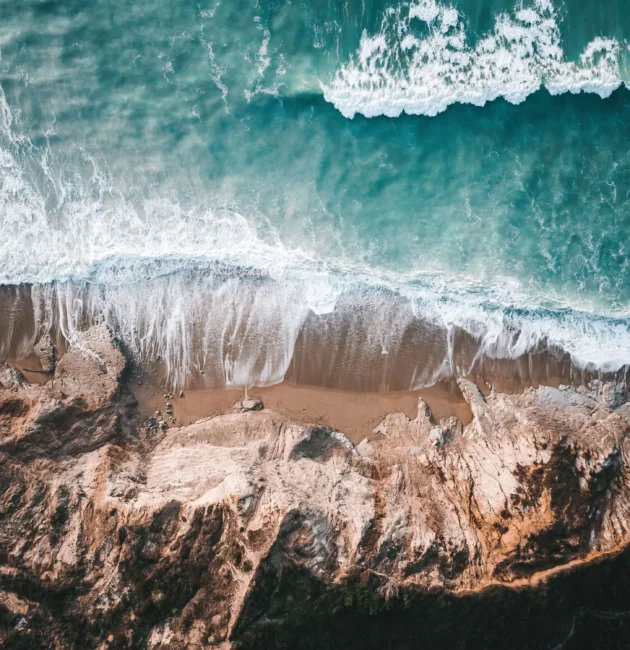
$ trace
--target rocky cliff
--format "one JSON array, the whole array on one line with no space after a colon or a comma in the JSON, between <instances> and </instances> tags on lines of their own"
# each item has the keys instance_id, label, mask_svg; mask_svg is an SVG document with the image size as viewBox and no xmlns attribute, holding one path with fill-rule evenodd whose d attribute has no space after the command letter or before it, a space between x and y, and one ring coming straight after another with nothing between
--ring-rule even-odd
<instances>
[{"instance_id":1,"label":"rocky cliff","mask_svg":"<svg viewBox=\"0 0 630 650\"><path fill-rule=\"evenodd\" d=\"M630 647L630 442L630 410L625 390L607 383L583 389L541 387L516 395L481 393L475 384L461 379L460 387L475 417L467 427L454 418L438 421L420 399L416 419L392 413L378 426L378 439L355 446L339 431L300 425L255 403L181 428L142 419L121 378L126 362L105 326L95 326L74 343L57 364L49 353L43 363L55 376L44 386L29 385L15 369L0 367L0 645L9 648L212 648L625 648Z\"/></svg>"}]
</instances>

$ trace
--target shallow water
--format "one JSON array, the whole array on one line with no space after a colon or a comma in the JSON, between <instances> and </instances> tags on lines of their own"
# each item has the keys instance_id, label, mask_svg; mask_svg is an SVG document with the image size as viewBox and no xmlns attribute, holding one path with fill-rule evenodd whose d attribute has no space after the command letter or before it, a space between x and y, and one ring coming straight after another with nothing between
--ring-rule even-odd
<instances>
[{"instance_id":1,"label":"shallow water","mask_svg":"<svg viewBox=\"0 0 630 650\"><path fill-rule=\"evenodd\" d=\"M577 365L616 369L630 362L629 170L630 95L626 87L630 14L627 1L510 4L506 2L253 2L38 2L0 3L0 233L0 283L42 283L37 300L68 316L63 326L67 335L99 313L140 356L165 358L177 383L209 363L218 384L236 385L280 382L306 339L317 358L339 348L334 366L365 374L367 358L405 356L410 389L454 371L453 333L468 332L486 357L514 358L543 346L566 350ZM41 315L42 330L51 320Z\"/></svg>"}]
</instances>

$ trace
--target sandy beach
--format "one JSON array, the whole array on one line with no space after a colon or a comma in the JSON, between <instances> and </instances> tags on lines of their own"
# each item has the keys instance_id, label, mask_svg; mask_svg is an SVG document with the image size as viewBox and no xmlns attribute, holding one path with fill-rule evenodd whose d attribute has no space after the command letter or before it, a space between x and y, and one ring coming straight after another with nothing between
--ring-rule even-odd
<instances>
[{"instance_id":1,"label":"sandy beach","mask_svg":"<svg viewBox=\"0 0 630 650\"><path fill-rule=\"evenodd\" d=\"M450 416L458 417L465 425L473 418L470 409L455 383L441 384L423 390L389 393L365 393L336 390L310 386L301 386L284 382L270 387L249 389L248 396L261 399L265 407L281 413L302 424L313 424L344 432L353 443L357 444L364 438L373 439L379 436L374 430L388 413L403 413L412 420L416 415L419 396L423 398L438 419ZM244 397L243 390L211 390L195 389L182 391L182 395L163 392L164 388L150 382L145 376L144 380L130 382L129 386L139 403L141 411L149 418L157 412L166 413L167 402L172 404L174 421L179 424L190 424L200 419L231 412L235 403Z\"/></svg>"},{"instance_id":2,"label":"sandy beach","mask_svg":"<svg viewBox=\"0 0 630 650\"><path fill-rule=\"evenodd\" d=\"M435 367L444 352L438 330L416 324L388 355L372 355L369 346L362 350L356 331L353 337L345 335L336 340L326 338L326 318L318 324L314 317L308 319L298 337L284 380L269 386L249 386L247 393L261 399L266 407L285 414L297 422L320 425L344 432L355 443L378 436L373 431L388 413L403 413L411 419L416 416L418 397L424 398L437 420L454 415L466 425L471 420L472 414L457 385L456 379L462 376L472 380L485 395L492 388L504 393L517 393L529 386L585 385L600 374L573 366L569 356L558 351L538 350L514 359L498 359L476 354L476 341L464 332L453 332L453 374L417 390L408 390L416 375L431 375L426 369ZM189 424L200 419L230 412L234 404L245 395L244 388L223 387L220 375L222 363L215 359L189 375L183 386L169 383L165 363L159 359L148 362L128 354L127 384L139 402L141 412L149 419L156 411L165 412L167 402L171 403L173 423ZM52 378L40 346L45 339L53 346L56 359L63 357L66 346L64 319L68 317L55 301L46 308L35 299L29 285L0 288L0 361L6 361L20 370L29 383L44 384ZM87 317L74 323L84 327L90 324ZM338 336L338 325L332 334ZM472 372L461 372L470 367ZM362 335L369 336L367 328Z\"/></svg>"}]
</instances>

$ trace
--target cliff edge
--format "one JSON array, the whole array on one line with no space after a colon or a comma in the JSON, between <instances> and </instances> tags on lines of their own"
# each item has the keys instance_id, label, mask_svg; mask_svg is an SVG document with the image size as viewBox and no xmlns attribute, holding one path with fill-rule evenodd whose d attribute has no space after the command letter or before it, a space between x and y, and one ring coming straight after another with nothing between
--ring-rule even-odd
<instances>
[{"instance_id":1,"label":"cliff edge","mask_svg":"<svg viewBox=\"0 0 630 650\"><path fill-rule=\"evenodd\" d=\"M378 439L354 445L340 432L297 424L276 411L243 408L182 427L163 428L140 417L135 400L120 380L126 362L106 326L85 331L56 365L53 379L43 386L30 385L12 367L0 366L0 645L9 648L200 648L525 648L630 647L630 598L628 545L630 541L629 403L625 389L604 382L587 389L539 387L516 395L481 393L476 385L462 379L459 386L475 417L467 427L453 417L437 421L421 399L415 419L392 413L378 426Z\"/></svg>"}]
</instances>

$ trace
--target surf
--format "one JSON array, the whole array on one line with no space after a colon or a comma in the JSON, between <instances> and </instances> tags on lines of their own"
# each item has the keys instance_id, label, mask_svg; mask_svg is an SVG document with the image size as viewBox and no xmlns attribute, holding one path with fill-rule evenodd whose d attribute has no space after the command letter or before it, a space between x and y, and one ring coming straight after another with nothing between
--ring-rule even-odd
<instances>
[{"instance_id":1,"label":"surf","mask_svg":"<svg viewBox=\"0 0 630 650\"><path fill-rule=\"evenodd\" d=\"M511 13L497 14L493 31L475 38L467 29L466 17L453 7L433 0L421 0L386 9L378 33L370 35L364 29L358 51L336 71L332 79L321 84L324 97L346 117L353 118L357 113L367 117L379 116L397 117L404 112L411 115L436 116L455 103L481 106L500 97L513 104L520 104L543 86L552 95L583 92L596 94L604 100L622 85L621 58L628 46L613 38L598 37L585 45L577 61L569 60L564 53L557 10L549 0L536 0L530 5L517 5Z\"/></svg>"}]
</instances>

